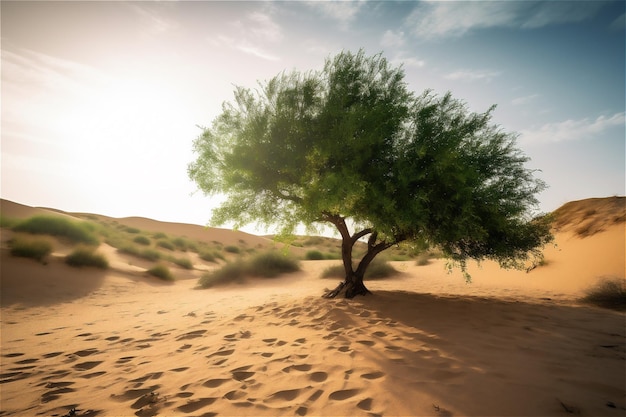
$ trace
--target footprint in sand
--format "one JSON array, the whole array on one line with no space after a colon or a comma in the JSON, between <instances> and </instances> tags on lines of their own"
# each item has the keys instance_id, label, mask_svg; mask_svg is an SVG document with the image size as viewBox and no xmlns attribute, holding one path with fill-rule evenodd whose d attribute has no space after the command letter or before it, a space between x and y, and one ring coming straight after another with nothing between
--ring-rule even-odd
<instances>
[{"instance_id":1,"label":"footprint in sand","mask_svg":"<svg viewBox=\"0 0 626 417\"><path fill-rule=\"evenodd\" d=\"M80 357L83 357L95 354L100 352L95 348L88 348L90 349L81 350L73 353L76 355Z\"/></svg>"},{"instance_id":2,"label":"footprint in sand","mask_svg":"<svg viewBox=\"0 0 626 417\"><path fill-rule=\"evenodd\" d=\"M377 372L373 372L364 374L361 375L362 378L371 380L376 379L382 378L385 374L384 372L376 371Z\"/></svg>"},{"instance_id":3,"label":"footprint in sand","mask_svg":"<svg viewBox=\"0 0 626 417\"><path fill-rule=\"evenodd\" d=\"M184 334L180 336L176 339L178 341L192 339L200 337L205 334L208 330L198 330L190 332Z\"/></svg>"},{"instance_id":4,"label":"footprint in sand","mask_svg":"<svg viewBox=\"0 0 626 417\"><path fill-rule=\"evenodd\" d=\"M80 371L89 370L101 364L103 362L101 361L87 361L89 362L85 362L79 363L73 366L73 368Z\"/></svg>"},{"instance_id":5,"label":"footprint in sand","mask_svg":"<svg viewBox=\"0 0 626 417\"><path fill-rule=\"evenodd\" d=\"M212 379L203 383L202 385L209 388L216 388L232 380L230 379Z\"/></svg>"},{"instance_id":6,"label":"footprint in sand","mask_svg":"<svg viewBox=\"0 0 626 417\"><path fill-rule=\"evenodd\" d=\"M313 381L318 383L326 381L327 377L328 379L328 375L326 372L322 372L320 371L318 372L314 372L310 374L309 373L309 378Z\"/></svg>"},{"instance_id":7,"label":"footprint in sand","mask_svg":"<svg viewBox=\"0 0 626 417\"><path fill-rule=\"evenodd\" d=\"M359 394L361 390L359 389L347 389L343 390L340 390L332 392L329 396L329 399L337 401L341 401L346 400L355 396Z\"/></svg>"},{"instance_id":8,"label":"footprint in sand","mask_svg":"<svg viewBox=\"0 0 626 417\"><path fill-rule=\"evenodd\" d=\"M215 356L229 356L233 354L235 350L233 349L222 349L224 350L219 350L211 354L206 356L207 359L211 358Z\"/></svg>"},{"instance_id":9,"label":"footprint in sand","mask_svg":"<svg viewBox=\"0 0 626 417\"><path fill-rule=\"evenodd\" d=\"M177 409L184 413L192 413L203 408L212 404L218 399L216 398L210 397L208 398L201 398L193 400L189 400L187 404L177 407Z\"/></svg>"},{"instance_id":10,"label":"footprint in sand","mask_svg":"<svg viewBox=\"0 0 626 417\"><path fill-rule=\"evenodd\" d=\"M231 370L231 374L233 375L233 378L239 381L243 381L250 378L255 375L255 372L247 371L253 366L251 365L250 365L242 367Z\"/></svg>"},{"instance_id":11,"label":"footprint in sand","mask_svg":"<svg viewBox=\"0 0 626 417\"><path fill-rule=\"evenodd\" d=\"M64 353L62 352L53 352L42 355L42 356L47 359L48 358L52 358L60 355Z\"/></svg>"},{"instance_id":12,"label":"footprint in sand","mask_svg":"<svg viewBox=\"0 0 626 417\"><path fill-rule=\"evenodd\" d=\"M267 403L286 402L295 400L301 393L301 389L292 389L288 390L284 390L278 391L270 395L265 401Z\"/></svg>"}]
</instances>

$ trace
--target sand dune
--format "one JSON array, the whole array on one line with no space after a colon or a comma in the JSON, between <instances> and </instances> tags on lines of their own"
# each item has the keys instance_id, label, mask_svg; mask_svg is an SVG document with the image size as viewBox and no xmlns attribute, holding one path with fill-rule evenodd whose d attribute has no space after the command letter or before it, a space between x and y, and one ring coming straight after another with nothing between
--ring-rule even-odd
<instances>
[{"instance_id":1,"label":"sand dune","mask_svg":"<svg viewBox=\"0 0 626 417\"><path fill-rule=\"evenodd\" d=\"M325 300L319 296L336 282L318 278L323 268L337 261L304 261L302 271L275 279L213 290L194 290L197 271L171 285L142 275L120 257L107 273L69 268L55 257L46 265L2 254L0 416L62 416L77 407L76 415L95 416L321 416L623 416L626 409L626 335L624 314L579 304L578 297L603 274L624 278L624 223L610 225L584 238L570 229L557 234L557 246L546 251L547 264L529 272L502 271L490 264L469 267L474 281L467 285L459 273L447 274L441 259L421 267L412 262L395 262L402 273L392 279L367 283L374 294L352 300Z\"/></svg>"}]
</instances>

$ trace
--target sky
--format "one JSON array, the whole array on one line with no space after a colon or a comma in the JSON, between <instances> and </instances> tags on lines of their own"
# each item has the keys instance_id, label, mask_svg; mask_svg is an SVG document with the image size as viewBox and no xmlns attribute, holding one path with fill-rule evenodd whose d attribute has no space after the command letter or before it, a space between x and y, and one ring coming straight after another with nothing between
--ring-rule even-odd
<instances>
[{"instance_id":1,"label":"sky","mask_svg":"<svg viewBox=\"0 0 626 417\"><path fill-rule=\"evenodd\" d=\"M539 195L541 212L550 212L568 201L625 194L625 1L349 1L227 2L209 1L131 2L106 1L38 2L0 2L1 30L1 198L28 205L102 214L114 217L139 216L162 220L206 225L221 198L204 196L187 177L187 165L194 160L192 143L220 112L223 102L232 100L235 86L253 87L283 71L322 69L325 60L344 50L355 52L362 48L369 55L381 53L395 66L403 66L409 88L419 94L429 88L439 95L449 91L472 111L482 112L497 104L492 120L505 131L518 133L517 146L532 159L527 165L550 187ZM243 231L263 233L252 225Z\"/></svg>"}]
</instances>

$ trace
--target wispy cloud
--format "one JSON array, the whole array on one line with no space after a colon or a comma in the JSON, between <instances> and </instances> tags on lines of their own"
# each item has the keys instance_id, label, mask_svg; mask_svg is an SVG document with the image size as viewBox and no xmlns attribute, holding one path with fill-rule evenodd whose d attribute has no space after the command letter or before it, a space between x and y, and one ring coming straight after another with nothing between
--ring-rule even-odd
<instances>
[{"instance_id":1,"label":"wispy cloud","mask_svg":"<svg viewBox=\"0 0 626 417\"><path fill-rule=\"evenodd\" d=\"M281 58L267 50L272 47L270 46L280 42L284 36L282 29L272 18L269 14L256 11L248 14L241 20L232 22L232 26L235 30L236 34L228 35L222 34L211 40L211 42L229 47L262 59L272 61L277 61Z\"/></svg>"},{"instance_id":2,"label":"wispy cloud","mask_svg":"<svg viewBox=\"0 0 626 417\"><path fill-rule=\"evenodd\" d=\"M600 8L604 6L604 2L554 1L467 1L463 2L433 1L425 1L419 3L406 20L407 25L412 28L412 33L421 38L453 37L460 36L477 29L481 29L502 27L509 28L532 29L562 23L583 21L595 15Z\"/></svg>"},{"instance_id":3,"label":"wispy cloud","mask_svg":"<svg viewBox=\"0 0 626 417\"><path fill-rule=\"evenodd\" d=\"M383 35L380 42L383 47L389 47L394 48L403 46L405 43L405 37L404 32L400 31L387 30Z\"/></svg>"},{"instance_id":4,"label":"wispy cloud","mask_svg":"<svg viewBox=\"0 0 626 417\"><path fill-rule=\"evenodd\" d=\"M511 104L514 105L522 105L527 104L530 102L541 96L538 94L533 94L529 95L515 98L511 100Z\"/></svg>"},{"instance_id":5,"label":"wispy cloud","mask_svg":"<svg viewBox=\"0 0 626 417\"><path fill-rule=\"evenodd\" d=\"M481 81L490 82L492 79L501 75L501 73L497 71L485 70L469 70L463 69L444 75L444 78L449 80L466 81Z\"/></svg>"},{"instance_id":6,"label":"wispy cloud","mask_svg":"<svg viewBox=\"0 0 626 417\"><path fill-rule=\"evenodd\" d=\"M305 3L310 7L320 11L324 15L340 23L343 29L347 29L348 25L355 19L360 10L365 4L363 0L351 1L332 0L328 1L313 1Z\"/></svg>"},{"instance_id":7,"label":"wispy cloud","mask_svg":"<svg viewBox=\"0 0 626 417\"><path fill-rule=\"evenodd\" d=\"M570 119L560 122L546 124L534 130L524 130L520 132L520 141L526 143L545 143L569 141L597 138L611 128L624 127L625 119L625 113L622 112L611 115L602 115L594 119L587 118L575 120Z\"/></svg>"}]
</instances>

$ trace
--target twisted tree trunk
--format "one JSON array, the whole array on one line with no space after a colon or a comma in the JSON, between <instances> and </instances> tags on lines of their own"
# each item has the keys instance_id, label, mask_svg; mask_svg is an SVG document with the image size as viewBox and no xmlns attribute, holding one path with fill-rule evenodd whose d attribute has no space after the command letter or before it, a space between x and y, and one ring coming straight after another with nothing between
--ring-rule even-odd
<instances>
[{"instance_id":1,"label":"twisted tree trunk","mask_svg":"<svg viewBox=\"0 0 626 417\"><path fill-rule=\"evenodd\" d=\"M377 236L377 232L371 229L365 229L350 236L350 234L344 218L340 216L327 214L324 219L335 225L339 231L342 237L342 258L345 274L345 279L334 289L324 294L323 298L334 298L341 294L350 299L358 295L365 295L370 293L363 281L366 269L377 254L393 245L384 241L376 244ZM368 242L368 251L360 261L356 270L354 270L352 260L352 250L355 243L361 238L370 234Z\"/></svg>"}]
</instances>

